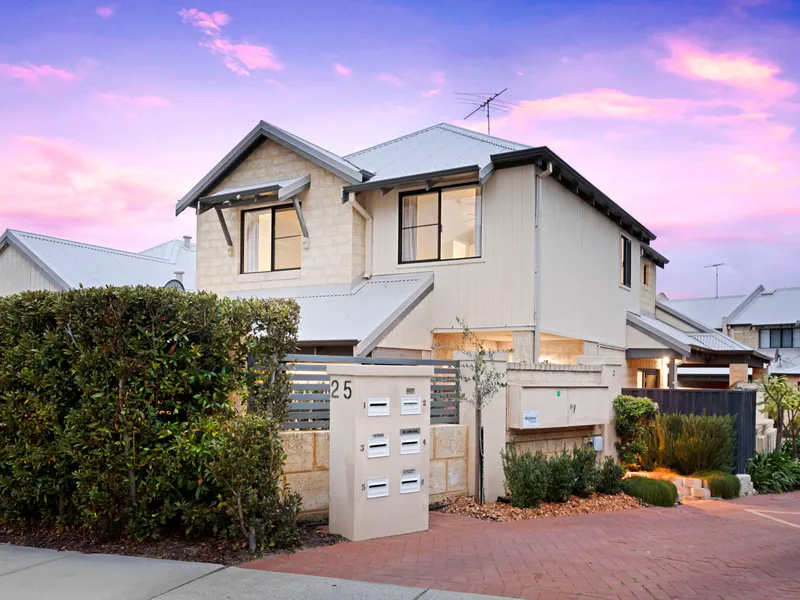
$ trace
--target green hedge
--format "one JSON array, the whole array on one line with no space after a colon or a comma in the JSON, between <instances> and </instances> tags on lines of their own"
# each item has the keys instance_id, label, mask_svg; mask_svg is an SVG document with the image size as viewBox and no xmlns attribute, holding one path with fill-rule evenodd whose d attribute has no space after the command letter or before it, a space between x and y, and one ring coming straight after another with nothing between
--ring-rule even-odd
<instances>
[{"instance_id":1,"label":"green hedge","mask_svg":"<svg viewBox=\"0 0 800 600\"><path fill-rule=\"evenodd\" d=\"M295 302L221 299L212 294L142 287L80 289L66 292L28 292L0 299L0 518L21 521L50 521L62 526L86 527L100 537L122 533L139 539L155 535L162 526L179 525L194 533L242 536L236 495L269 498L275 508L277 521L287 521L279 512L296 513L297 497L280 487L283 455L277 433L288 402L288 377L280 370L280 358L296 349L298 308ZM287 536L259 523L264 519L251 504L244 515L259 546ZM243 453L242 463L255 458L265 469L236 480L232 463L222 458L235 446ZM257 431L269 447L244 447L228 430ZM246 368L249 354L268 369L256 375ZM249 398L247 412L235 410L234 397Z\"/></svg>"},{"instance_id":2,"label":"green hedge","mask_svg":"<svg viewBox=\"0 0 800 600\"><path fill-rule=\"evenodd\" d=\"M727 499L739 498L741 483L738 477L730 473L715 471L694 473L694 476L705 481L710 491L712 497Z\"/></svg>"},{"instance_id":3,"label":"green hedge","mask_svg":"<svg viewBox=\"0 0 800 600\"><path fill-rule=\"evenodd\" d=\"M618 395L613 402L615 428L619 441L615 443L621 464L632 470L638 470L642 465L642 454L646 452L647 447L644 441L648 429L654 421L658 412L658 405L649 398L641 398L623 395Z\"/></svg>"},{"instance_id":4,"label":"green hedge","mask_svg":"<svg viewBox=\"0 0 800 600\"><path fill-rule=\"evenodd\" d=\"M640 499L647 504L655 506L670 507L674 506L677 501L677 488L672 482L663 480L644 478L646 477L630 477L622 481L622 489L626 494Z\"/></svg>"},{"instance_id":5,"label":"green hedge","mask_svg":"<svg viewBox=\"0 0 800 600\"><path fill-rule=\"evenodd\" d=\"M734 464L734 416L718 416L671 414L658 414L644 436L644 445L646 450L641 453L641 466L648 470L659 467L674 470L683 475L689 475L699 472L713 471L732 472Z\"/></svg>"}]
</instances>

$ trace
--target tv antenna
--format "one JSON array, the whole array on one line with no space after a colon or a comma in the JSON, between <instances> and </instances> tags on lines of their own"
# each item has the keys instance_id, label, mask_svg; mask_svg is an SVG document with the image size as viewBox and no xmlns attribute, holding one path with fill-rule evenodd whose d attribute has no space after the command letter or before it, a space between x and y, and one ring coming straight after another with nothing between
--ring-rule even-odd
<instances>
[{"instance_id":1,"label":"tv antenna","mask_svg":"<svg viewBox=\"0 0 800 600\"><path fill-rule=\"evenodd\" d=\"M705 266L704 268L715 268L715 298L719 298L719 267L724 265L726 263L717 263Z\"/></svg>"},{"instance_id":2,"label":"tv antenna","mask_svg":"<svg viewBox=\"0 0 800 600\"><path fill-rule=\"evenodd\" d=\"M507 91L508 87L501 91L497 93L467 93L457 92L459 102L474 107L472 111L464 117L464 121L479 111L486 110L487 126L487 134L491 134L491 111L493 108L502 112L506 112L513 107L519 105L499 99L500 95Z\"/></svg>"}]
</instances>

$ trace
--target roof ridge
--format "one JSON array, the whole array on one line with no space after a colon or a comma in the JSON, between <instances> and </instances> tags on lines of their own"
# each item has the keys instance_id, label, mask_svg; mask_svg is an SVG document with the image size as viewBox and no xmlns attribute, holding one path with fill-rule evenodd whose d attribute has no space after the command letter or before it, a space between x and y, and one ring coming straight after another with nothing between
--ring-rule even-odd
<instances>
[{"instance_id":1,"label":"roof ridge","mask_svg":"<svg viewBox=\"0 0 800 600\"><path fill-rule=\"evenodd\" d=\"M346 161L350 157L394 143L404 139L412 137L438 127L445 123L440 123L435 125L434 125L394 138L354 152L343 156Z\"/></svg>"},{"instance_id":2,"label":"roof ridge","mask_svg":"<svg viewBox=\"0 0 800 600\"><path fill-rule=\"evenodd\" d=\"M117 254L156 262L162 264L175 264L169 260L128 251L74 241L35 233L18 230L7 230L18 236L20 235L34 237L48 241L76 247L87 248L113 254Z\"/></svg>"},{"instance_id":3,"label":"roof ridge","mask_svg":"<svg viewBox=\"0 0 800 600\"><path fill-rule=\"evenodd\" d=\"M474 131L470 129L444 122L437 125L437 127L443 126L454 133L457 133L466 137L470 137L481 141L485 141L499 145L497 142L502 142L506 144L512 144L516 146L522 146L526 148L533 148L531 146L510 140ZM517 150L520 148L510 148L510 150Z\"/></svg>"}]
</instances>

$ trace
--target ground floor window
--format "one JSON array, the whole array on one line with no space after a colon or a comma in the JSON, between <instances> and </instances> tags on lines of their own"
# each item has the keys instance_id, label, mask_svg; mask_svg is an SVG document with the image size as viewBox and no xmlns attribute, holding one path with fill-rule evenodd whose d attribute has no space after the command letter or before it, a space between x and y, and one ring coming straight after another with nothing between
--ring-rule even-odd
<instances>
[{"instance_id":1,"label":"ground floor window","mask_svg":"<svg viewBox=\"0 0 800 600\"><path fill-rule=\"evenodd\" d=\"M656 389L660 387L660 372L656 369L639 369L639 387L647 389Z\"/></svg>"}]
</instances>

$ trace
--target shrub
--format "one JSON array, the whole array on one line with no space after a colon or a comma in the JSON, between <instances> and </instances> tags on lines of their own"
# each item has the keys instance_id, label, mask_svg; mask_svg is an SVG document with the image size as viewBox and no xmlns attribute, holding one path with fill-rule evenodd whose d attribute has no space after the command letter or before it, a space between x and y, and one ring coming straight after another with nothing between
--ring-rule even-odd
<instances>
[{"instance_id":1,"label":"shrub","mask_svg":"<svg viewBox=\"0 0 800 600\"><path fill-rule=\"evenodd\" d=\"M597 486L598 474L597 454L592 446L586 445L574 447L572 453L572 467L574 479L572 491L573 494L584 498L590 496Z\"/></svg>"},{"instance_id":2,"label":"shrub","mask_svg":"<svg viewBox=\"0 0 800 600\"><path fill-rule=\"evenodd\" d=\"M547 462L547 488L546 499L550 502L567 502L575 484L575 475L573 469L573 459L564 449L561 454L550 457Z\"/></svg>"},{"instance_id":3,"label":"shrub","mask_svg":"<svg viewBox=\"0 0 800 600\"><path fill-rule=\"evenodd\" d=\"M696 473L692 476L705 480L712 496L725 499L733 499L739 497L741 482L736 476L729 473L717 471L712 471L708 472L702 472Z\"/></svg>"},{"instance_id":4,"label":"shrub","mask_svg":"<svg viewBox=\"0 0 800 600\"><path fill-rule=\"evenodd\" d=\"M161 526L183 524L187 530L230 535L236 523L223 507L228 496L223 484L208 475L208 463L231 437L212 445L202 432L234 416L233 396L250 397L250 414L279 416L287 401L288 380L277 360L296 348L298 308L295 302L220 299L209 293L188 293L142 286L134 287L81 289L58 293L33 292L0 298L0 518L44 522L88 528L100 537L121 533L140 539L157 534ZM251 473L252 487L264 498L274 496L265 483L282 474L281 460L273 460L261 467L270 473ZM267 369L253 377L246 364L250 354ZM264 443L277 443L278 430L261 425ZM256 526L256 534L272 535L270 527Z\"/></svg>"},{"instance_id":5,"label":"shrub","mask_svg":"<svg viewBox=\"0 0 800 600\"><path fill-rule=\"evenodd\" d=\"M638 498L647 504L655 506L670 507L674 506L677 501L677 488L672 482L663 480L644 478L646 477L630 477L622 481L622 490L629 495Z\"/></svg>"},{"instance_id":6,"label":"shrub","mask_svg":"<svg viewBox=\"0 0 800 600\"><path fill-rule=\"evenodd\" d=\"M548 471L547 458L540 452L533 454L528 452L518 453L516 446L511 444L506 451L501 452L505 481L505 489L510 496L512 505L522 508L530 508L537 507L544 498L547 492Z\"/></svg>"},{"instance_id":7,"label":"shrub","mask_svg":"<svg viewBox=\"0 0 800 600\"><path fill-rule=\"evenodd\" d=\"M615 461L613 457L606 456L603 461L599 472L597 484L597 491L600 493L614 495L619 494L622 489L621 485L622 479L625 474L625 470L623 466Z\"/></svg>"},{"instance_id":8,"label":"shrub","mask_svg":"<svg viewBox=\"0 0 800 600\"><path fill-rule=\"evenodd\" d=\"M758 453L751 458L748 464L748 471L755 489L761 493L779 493L793 490L800 487L800 460L792 459L790 455L781 451L775 451L768 454Z\"/></svg>"},{"instance_id":9,"label":"shrub","mask_svg":"<svg viewBox=\"0 0 800 600\"><path fill-rule=\"evenodd\" d=\"M630 396L618 395L613 402L615 414L615 424L616 432L620 440L616 445L621 462L629 468L638 469L641 461L640 455L648 449L644 440L648 428L654 420L658 411L657 405L648 398L638 398Z\"/></svg>"},{"instance_id":10,"label":"shrub","mask_svg":"<svg viewBox=\"0 0 800 600\"><path fill-rule=\"evenodd\" d=\"M689 475L696 472L715 471L731 472L734 464L734 417L726 415L722 416L670 414L658 414L645 438L646 451L642 453L642 465L649 470L658 467L674 470L683 475Z\"/></svg>"}]
</instances>

